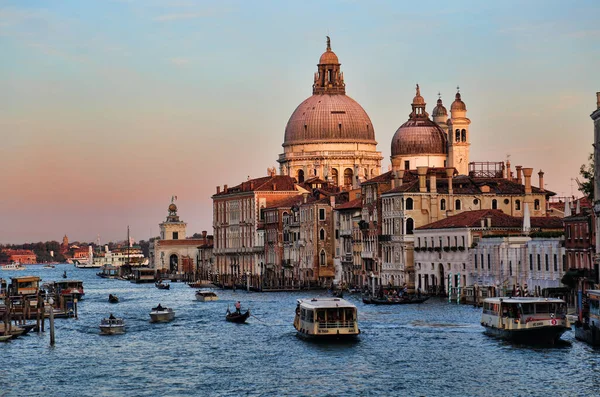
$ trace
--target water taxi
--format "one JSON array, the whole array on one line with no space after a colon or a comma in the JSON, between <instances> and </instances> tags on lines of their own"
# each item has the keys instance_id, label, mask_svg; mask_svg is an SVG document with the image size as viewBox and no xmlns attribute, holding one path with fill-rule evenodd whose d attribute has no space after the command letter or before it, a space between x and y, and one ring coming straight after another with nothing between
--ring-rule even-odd
<instances>
[{"instance_id":1,"label":"water taxi","mask_svg":"<svg viewBox=\"0 0 600 397\"><path fill-rule=\"evenodd\" d=\"M357 319L357 310L356 306L345 300L340 298L315 298L311 299L301 299L297 300L296 314L294 321L294 326L297 331L299 336L310 339L354 338L360 334Z\"/></svg>"},{"instance_id":2,"label":"water taxi","mask_svg":"<svg viewBox=\"0 0 600 397\"><path fill-rule=\"evenodd\" d=\"M218 298L217 294L211 291L197 291L195 294L196 300L204 302L209 301L214 301L218 300Z\"/></svg>"},{"instance_id":3,"label":"water taxi","mask_svg":"<svg viewBox=\"0 0 600 397\"><path fill-rule=\"evenodd\" d=\"M519 343L550 344L556 343L564 332L570 329L570 325L566 315L567 309L564 300L553 298L519 297L497 297L493 298L486 298L483 303L483 308L481 324L485 329L485 333L503 339L514 341Z\"/></svg>"},{"instance_id":4,"label":"water taxi","mask_svg":"<svg viewBox=\"0 0 600 397\"><path fill-rule=\"evenodd\" d=\"M111 314L108 318L103 318L99 326L101 335L112 335L123 334L125 331L125 323L123 319L115 317Z\"/></svg>"},{"instance_id":5,"label":"water taxi","mask_svg":"<svg viewBox=\"0 0 600 397\"><path fill-rule=\"evenodd\" d=\"M171 322L174 318L175 312L170 308L163 307L159 304L157 307L153 308L150 314L150 318L151 318L150 322Z\"/></svg>"},{"instance_id":6,"label":"water taxi","mask_svg":"<svg viewBox=\"0 0 600 397\"><path fill-rule=\"evenodd\" d=\"M584 295L579 290L578 303L578 317L575 323L575 338L594 346L600 346L600 290L588 290Z\"/></svg>"}]
</instances>

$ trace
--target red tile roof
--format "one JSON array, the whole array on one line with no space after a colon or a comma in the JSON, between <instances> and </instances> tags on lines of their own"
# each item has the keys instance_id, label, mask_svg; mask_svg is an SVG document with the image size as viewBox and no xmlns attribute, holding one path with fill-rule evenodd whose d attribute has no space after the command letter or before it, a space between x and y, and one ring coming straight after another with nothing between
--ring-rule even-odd
<instances>
[{"instance_id":1,"label":"red tile roof","mask_svg":"<svg viewBox=\"0 0 600 397\"><path fill-rule=\"evenodd\" d=\"M358 197L360 198L355 199L344 204L339 205L335 207L335 210L355 209L359 209L362 208L362 198Z\"/></svg>"},{"instance_id":2,"label":"red tile roof","mask_svg":"<svg viewBox=\"0 0 600 397\"><path fill-rule=\"evenodd\" d=\"M523 217L514 217L506 214L499 210L486 209L486 210L465 211L461 213L417 228L418 230L431 229L462 228L481 228L481 221L490 218L492 228L521 228L523 224ZM531 227L543 229L563 229L563 223L562 218L556 217L531 217Z\"/></svg>"},{"instance_id":3,"label":"red tile roof","mask_svg":"<svg viewBox=\"0 0 600 397\"><path fill-rule=\"evenodd\" d=\"M282 175L276 175L274 176L268 176L259 178L251 179L236 186L230 187L225 192L224 190L212 196L220 196L229 194L258 191L297 191L295 181L295 179L291 177Z\"/></svg>"}]
</instances>

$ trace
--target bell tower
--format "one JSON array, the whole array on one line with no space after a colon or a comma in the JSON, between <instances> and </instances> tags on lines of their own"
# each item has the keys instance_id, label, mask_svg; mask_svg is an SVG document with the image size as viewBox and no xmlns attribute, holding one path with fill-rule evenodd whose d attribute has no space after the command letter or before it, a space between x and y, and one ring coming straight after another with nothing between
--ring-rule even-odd
<instances>
[{"instance_id":1,"label":"bell tower","mask_svg":"<svg viewBox=\"0 0 600 397\"><path fill-rule=\"evenodd\" d=\"M462 100L458 86L455 100L451 106L451 116L448 122L448 166L457 168L459 175L468 175L469 153L470 140L469 139L469 127L471 122L466 116L467 111L465 103Z\"/></svg>"},{"instance_id":2,"label":"bell tower","mask_svg":"<svg viewBox=\"0 0 600 397\"><path fill-rule=\"evenodd\" d=\"M168 215L165 222L159 223L160 233L160 240L173 240L186 239L186 228L187 224L181 220L177 214L177 207L174 203L174 199L172 197L172 201L168 208Z\"/></svg>"}]
</instances>

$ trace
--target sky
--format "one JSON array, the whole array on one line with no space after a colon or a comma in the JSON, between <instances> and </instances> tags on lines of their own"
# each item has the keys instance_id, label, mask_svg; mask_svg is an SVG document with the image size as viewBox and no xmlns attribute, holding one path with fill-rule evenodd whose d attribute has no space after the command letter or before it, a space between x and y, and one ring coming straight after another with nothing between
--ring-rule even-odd
<instances>
[{"instance_id":1,"label":"sky","mask_svg":"<svg viewBox=\"0 0 600 397\"><path fill-rule=\"evenodd\" d=\"M546 187L560 196L578 194L575 178L592 149L593 125L589 116L596 108L596 92L600 90L600 28L597 23L600 7L599 1L377 1L224 1L160 0L0 1L0 244L60 240L66 233L71 241L125 240L128 224L136 240L158 235L160 222L165 220L171 197L176 195L180 218L188 224L188 234L212 229L212 197L218 185L237 185L248 178L264 176L268 167L277 166L287 120L298 105L312 93L312 79L328 34L344 73L347 93L361 104L372 120L379 149L384 157L382 171L388 171L392 135L409 115L416 82L431 114L439 91L448 109L459 86L470 120L470 161L504 161L510 156L511 164L534 168L535 186L539 169L544 170Z\"/></svg>"}]
</instances>

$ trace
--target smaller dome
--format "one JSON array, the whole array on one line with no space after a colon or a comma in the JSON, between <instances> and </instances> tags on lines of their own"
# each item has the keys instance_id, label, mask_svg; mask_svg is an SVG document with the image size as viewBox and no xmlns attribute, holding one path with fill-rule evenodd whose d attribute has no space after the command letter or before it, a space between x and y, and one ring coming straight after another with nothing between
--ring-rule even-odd
<instances>
[{"instance_id":1,"label":"smaller dome","mask_svg":"<svg viewBox=\"0 0 600 397\"><path fill-rule=\"evenodd\" d=\"M339 64L339 61L337 56L331 49L327 49L321 56L319 62L319 64Z\"/></svg>"},{"instance_id":2,"label":"smaller dome","mask_svg":"<svg viewBox=\"0 0 600 397\"><path fill-rule=\"evenodd\" d=\"M443 106L441 98L440 97L437 101L437 104L435 108L434 108L432 112L432 116L435 117L446 116L447 114L447 109Z\"/></svg>"},{"instance_id":3,"label":"smaller dome","mask_svg":"<svg viewBox=\"0 0 600 397\"><path fill-rule=\"evenodd\" d=\"M457 92L455 97L455 101L452 103L451 107L451 111L466 111L466 107L465 103L461 100L461 94L458 92Z\"/></svg>"},{"instance_id":4,"label":"smaller dome","mask_svg":"<svg viewBox=\"0 0 600 397\"><path fill-rule=\"evenodd\" d=\"M177 206L173 203L169 205L168 210L171 212L176 212L177 210Z\"/></svg>"}]
</instances>

